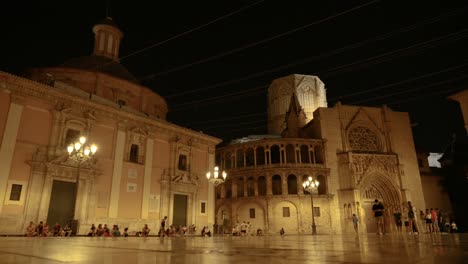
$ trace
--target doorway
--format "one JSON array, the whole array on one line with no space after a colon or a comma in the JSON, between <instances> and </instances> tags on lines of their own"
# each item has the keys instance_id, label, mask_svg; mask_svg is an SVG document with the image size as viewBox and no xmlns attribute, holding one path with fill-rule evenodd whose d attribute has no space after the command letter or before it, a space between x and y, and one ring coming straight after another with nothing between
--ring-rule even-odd
<instances>
[{"instance_id":1,"label":"doorway","mask_svg":"<svg viewBox=\"0 0 468 264\"><path fill-rule=\"evenodd\" d=\"M54 180L53 182L50 203L49 205L47 221L50 227L56 224L54 223L58 223L63 226L67 224L72 218L74 214L75 191L76 183L74 182L68 182L64 181Z\"/></svg>"},{"instance_id":2,"label":"doorway","mask_svg":"<svg viewBox=\"0 0 468 264\"><path fill-rule=\"evenodd\" d=\"M187 213L188 205L187 207L188 200L188 196L186 195L174 194L173 213L173 219L172 224L177 227L180 225L187 226Z\"/></svg>"}]
</instances>

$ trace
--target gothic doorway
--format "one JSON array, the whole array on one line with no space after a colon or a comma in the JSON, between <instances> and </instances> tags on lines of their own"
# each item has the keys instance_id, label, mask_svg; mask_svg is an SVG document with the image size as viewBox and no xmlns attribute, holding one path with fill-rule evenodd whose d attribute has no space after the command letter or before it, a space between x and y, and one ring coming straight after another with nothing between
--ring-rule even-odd
<instances>
[{"instance_id":1,"label":"gothic doorway","mask_svg":"<svg viewBox=\"0 0 468 264\"><path fill-rule=\"evenodd\" d=\"M361 205L362 203L361 221L365 222L366 228L368 233L377 233L377 227L372 207L376 198L377 199L384 204L384 232L388 233L394 230L393 210L399 205L401 200L400 195L396 186L388 177L378 174L374 174L366 176L366 177L361 184Z\"/></svg>"},{"instance_id":2,"label":"gothic doorway","mask_svg":"<svg viewBox=\"0 0 468 264\"><path fill-rule=\"evenodd\" d=\"M73 215L74 206L75 198L75 191L76 183L64 181L54 180L53 182L51 195L47 219L47 223L51 226L55 225L56 222L63 226L69 223L67 222L72 219Z\"/></svg>"},{"instance_id":3,"label":"gothic doorway","mask_svg":"<svg viewBox=\"0 0 468 264\"><path fill-rule=\"evenodd\" d=\"M372 209L373 204L374 206L374 200L376 199L363 199L362 202L362 206L363 216L361 220L363 223L364 221L367 228L367 233L377 233L377 227L375 218ZM381 199L378 200L384 203L385 202Z\"/></svg>"},{"instance_id":4,"label":"gothic doorway","mask_svg":"<svg viewBox=\"0 0 468 264\"><path fill-rule=\"evenodd\" d=\"M187 226L187 220L188 200L188 195L174 194L173 211L173 219L172 224L176 227L180 225Z\"/></svg>"}]
</instances>

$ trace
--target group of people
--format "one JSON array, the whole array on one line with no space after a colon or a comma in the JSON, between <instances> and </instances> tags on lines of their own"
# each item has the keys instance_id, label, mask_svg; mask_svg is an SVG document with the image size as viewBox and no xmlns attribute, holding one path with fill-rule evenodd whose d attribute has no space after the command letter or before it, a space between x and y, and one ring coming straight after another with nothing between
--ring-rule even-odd
<instances>
[{"instance_id":1,"label":"group of people","mask_svg":"<svg viewBox=\"0 0 468 264\"><path fill-rule=\"evenodd\" d=\"M124 228L122 233L118 225L113 225L111 230L105 223L104 225L100 224L96 227L93 223L88 233L88 236L93 237L129 237L129 231L128 227ZM188 231L187 227L181 225L177 228L173 225L166 229L165 223L161 225L161 229L159 230L158 235L163 237L166 236L170 237L176 234L183 235ZM134 235L138 237L149 237L151 230L146 223L143 228L139 231L135 232ZM196 226L192 225L191 229L194 230Z\"/></svg>"},{"instance_id":2,"label":"group of people","mask_svg":"<svg viewBox=\"0 0 468 264\"><path fill-rule=\"evenodd\" d=\"M119 237L121 236L128 237L128 228L124 228L124 230L122 234L118 225L113 225L112 229L110 229L105 223L104 225L100 224L96 227L93 223L87 235L91 237Z\"/></svg>"},{"instance_id":3,"label":"group of people","mask_svg":"<svg viewBox=\"0 0 468 264\"><path fill-rule=\"evenodd\" d=\"M426 233L441 232L457 232L458 228L454 220L450 222L448 217L442 211L437 208L426 209L426 213L421 210L420 209L419 216L421 223L425 223L423 228L418 224L417 217L417 211L410 201L408 201L403 208L402 212L398 207L393 214L396 227L398 232L403 232L403 224L405 227L405 231L409 234L417 234L424 230ZM384 219L384 207L383 203L376 199L372 209L376 221L377 229L377 233L380 235L385 232ZM354 227L357 233L358 227L358 218L354 213L352 219Z\"/></svg>"},{"instance_id":4,"label":"group of people","mask_svg":"<svg viewBox=\"0 0 468 264\"><path fill-rule=\"evenodd\" d=\"M36 226L32 220L26 228L26 231L25 236L29 237L33 237L37 236L41 237L56 236L67 237L71 236L72 232L72 230L67 224L66 226L62 228L62 226L58 223L55 224L51 229L47 223L47 222L40 221Z\"/></svg>"}]
</instances>

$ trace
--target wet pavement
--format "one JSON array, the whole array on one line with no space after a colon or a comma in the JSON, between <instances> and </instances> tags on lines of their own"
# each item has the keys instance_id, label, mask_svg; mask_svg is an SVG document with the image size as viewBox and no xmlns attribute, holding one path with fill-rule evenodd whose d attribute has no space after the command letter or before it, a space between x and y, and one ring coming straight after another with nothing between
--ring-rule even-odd
<instances>
[{"instance_id":1,"label":"wet pavement","mask_svg":"<svg viewBox=\"0 0 468 264\"><path fill-rule=\"evenodd\" d=\"M26 263L30 264L57 263L156 263L160 264L171 263L190 263L194 264L225 263L266 263L270 264L281 263L293 264L298 263L413 263L432 263L436 264L451 263L468 263L468 234L450 234L386 235L380 236L372 235L320 235L313 237L309 235L246 237L219 236L213 237L185 237L165 238L161 239L156 237L142 238L137 237L121 238L93 238L83 237L61 238L50 237L46 238L0 237L0 263Z\"/></svg>"}]
</instances>

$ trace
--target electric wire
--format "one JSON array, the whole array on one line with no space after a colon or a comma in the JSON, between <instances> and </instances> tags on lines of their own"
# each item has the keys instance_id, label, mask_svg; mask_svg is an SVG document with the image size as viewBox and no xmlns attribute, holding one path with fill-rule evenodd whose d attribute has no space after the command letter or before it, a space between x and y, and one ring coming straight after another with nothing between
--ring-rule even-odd
<instances>
[{"instance_id":1,"label":"electric wire","mask_svg":"<svg viewBox=\"0 0 468 264\"><path fill-rule=\"evenodd\" d=\"M379 41L381 41L402 33L408 32L418 28L424 26L437 22L449 17L460 14L468 8L466 5L465 7L453 10L433 18L418 22L406 27L392 31L388 33L375 37L337 49L321 54L312 56L299 60L294 61L284 65L258 72L242 77L216 83L208 86L167 95L163 96L168 99L176 97L208 90L215 88L224 87L224 86L237 83L274 72L303 64L322 59L335 55Z\"/></svg>"},{"instance_id":2,"label":"electric wire","mask_svg":"<svg viewBox=\"0 0 468 264\"><path fill-rule=\"evenodd\" d=\"M208 62L230 55L274 40L294 33L312 26L328 21L340 16L350 13L354 11L376 3L381 0L374 0L364 4L356 6L347 10L338 13L305 25L292 29L262 40L254 42L248 44L228 51L189 63L156 73L148 75L139 79L140 81L144 81L150 79L178 71L200 64Z\"/></svg>"},{"instance_id":3,"label":"electric wire","mask_svg":"<svg viewBox=\"0 0 468 264\"><path fill-rule=\"evenodd\" d=\"M238 9L208 22L186 31L182 32L162 41L157 42L143 48L139 49L119 58L119 62L133 56L140 54L150 49L160 46L169 42L173 40L177 39L206 27L217 22L232 16L252 7L258 5L266 0L260 0L244 6ZM94 67L95 69L103 67L114 62L107 62Z\"/></svg>"}]
</instances>

